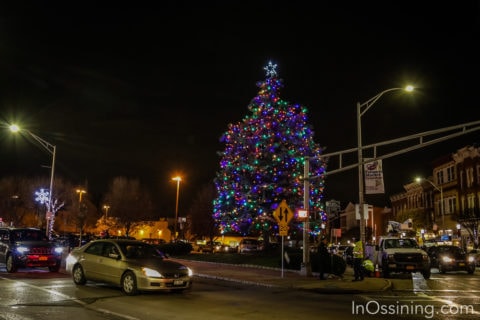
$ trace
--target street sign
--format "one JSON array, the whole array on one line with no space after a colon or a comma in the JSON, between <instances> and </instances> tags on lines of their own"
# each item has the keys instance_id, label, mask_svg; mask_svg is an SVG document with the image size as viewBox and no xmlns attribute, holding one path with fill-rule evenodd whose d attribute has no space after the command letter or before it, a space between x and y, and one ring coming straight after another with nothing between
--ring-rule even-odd
<instances>
[{"instance_id":1,"label":"street sign","mask_svg":"<svg viewBox=\"0 0 480 320\"><path fill-rule=\"evenodd\" d=\"M298 216L298 220L302 221L306 221L308 218L308 211L303 209L299 209L298 211L297 209Z\"/></svg>"},{"instance_id":2,"label":"street sign","mask_svg":"<svg viewBox=\"0 0 480 320\"><path fill-rule=\"evenodd\" d=\"M290 222L293 217L293 213L291 209L287 206L286 200L282 200L282 201L275 211L273 213L274 218L275 218L279 225L285 224L286 225Z\"/></svg>"},{"instance_id":3,"label":"street sign","mask_svg":"<svg viewBox=\"0 0 480 320\"><path fill-rule=\"evenodd\" d=\"M287 236L288 234L288 223L290 222L294 215L292 211L288 206L286 202L286 200L282 200L282 201L275 211L274 210L273 215L279 226L279 235L282 236Z\"/></svg>"},{"instance_id":4,"label":"street sign","mask_svg":"<svg viewBox=\"0 0 480 320\"><path fill-rule=\"evenodd\" d=\"M288 234L288 225L286 224L279 224L279 235L282 236L287 236Z\"/></svg>"}]
</instances>

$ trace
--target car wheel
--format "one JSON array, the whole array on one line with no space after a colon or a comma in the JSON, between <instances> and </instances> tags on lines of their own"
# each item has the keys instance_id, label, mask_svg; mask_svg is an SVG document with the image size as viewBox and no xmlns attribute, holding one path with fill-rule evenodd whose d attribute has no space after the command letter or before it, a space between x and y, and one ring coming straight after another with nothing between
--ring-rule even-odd
<instances>
[{"instance_id":1,"label":"car wheel","mask_svg":"<svg viewBox=\"0 0 480 320\"><path fill-rule=\"evenodd\" d=\"M468 274L473 274L475 271L475 267L470 267L472 268L467 269Z\"/></svg>"},{"instance_id":2,"label":"car wheel","mask_svg":"<svg viewBox=\"0 0 480 320\"><path fill-rule=\"evenodd\" d=\"M384 260L382 262L383 267L382 265L382 273L384 278L389 278L390 274L390 271L388 269L387 262L388 261Z\"/></svg>"},{"instance_id":3,"label":"car wheel","mask_svg":"<svg viewBox=\"0 0 480 320\"><path fill-rule=\"evenodd\" d=\"M388 267L384 267L382 271L383 271L383 276L384 278L388 278L390 277L390 273L388 269Z\"/></svg>"},{"instance_id":4,"label":"car wheel","mask_svg":"<svg viewBox=\"0 0 480 320\"><path fill-rule=\"evenodd\" d=\"M12 273L16 272L17 270L17 266L15 265L14 258L12 254L9 254L6 261L6 268L7 272Z\"/></svg>"},{"instance_id":5,"label":"car wheel","mask_svg":"<svg viewBox=\"0 0 480 320\"><path fill-rule=\"evenodd\" d=\"M72 272L73 278L74 283L78 285L84 285L86 282L86 280L83 269L81 266L82 265L76 264L78 265L75 265Z\"/></svg>"},{"instance_id":6,"label":"car wheel","mask_svg":"<svg viewBox=\"0 0 480 320\"><path fill-rule=\"evenodd\" d=\"M430 268L428 269L423 271L422 274L424 278L424 279L428 280L429 279L431 275L431 271Z\"/></svg>"},{"instance_id":7,"label":"car wheel","mask_svg":"<svg viewBox=\"0 0 480 320\"><path fill-rule=\"evenodd\" d=\"M57 261L56 265L54 266L50 266L49 269L50 272L58 272L60 268L61 262L62 261Z\"/></svg>"},{"instance_id":8,"label":"car wheel","mask_svg":"<svg viewBox=\"0 0 480 320\"><path fill-rule=\"evenodd\" d=\"M440 273L445 274L446 272L445 268L440 264L439 263L438 268Z\"/></svg>"},{"instance_id":9,"label":"car wheel","mask_svg":"<svg viewBox=\"0 0 480 320\"><path fill-rule=\"evenodd\" d=\"M123 292L127 295L135 295L138 293L137 284L136 278L133 272L129 271L128 271L123 275L122 280L122 288Z\"/></svg>"}]
</instances>

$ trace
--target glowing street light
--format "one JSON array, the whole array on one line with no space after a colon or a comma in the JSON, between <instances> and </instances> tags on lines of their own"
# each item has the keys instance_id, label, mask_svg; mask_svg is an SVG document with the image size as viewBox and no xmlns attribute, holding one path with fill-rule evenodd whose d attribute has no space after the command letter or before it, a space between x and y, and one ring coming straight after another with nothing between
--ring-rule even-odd
<instances>
[{"instance_id":1,"label":"glowing street light","mask_svg":"<svg viewBox=\"0 0 480 320\"><path fill-rule=\"evenodd\" d=\"M15 133L17 132L24 131L30 135L33 138L52 155L52 159L50 181L50 185L49 190L47 210L46 219L47 221L46 234L50 240L51 238L51 233L53 228L54 222L55 214L52 201L53 190L54 174L55 166L56 150L56 146L46 141L28 130L24 129L20 129L19 125L13 124L9 126L11 131Z\"/></svg>"},{"instance_id":2,"label":"glowing street light","mask_svg":"<svg viewBox=\"0 0 480 320\"><path fill-rule=\"evenodd\" d=\"M179 176L175 176L177 177L173 177L172 180L177 182L176 197L175 217L174 230L174 240L178 239L177 238L177 233L178 215L178 211L179 195L180 181L183 179Z\"/></svg>"},{"instance_id":3,"label":"glowing street light","mask_svg":"<svg viewBox=\"0 0 480 320\"><path fill-rule=\"evenodd\" d=\"M82 194L85 194L86 192L85 190L81 189L77 189L76 191L79 195L79 203L83 202L82 201Z\"/></svg>"},{"instance_id":4,"label":"glowing street light","mask_svg":"<svg viewBox=\"0 0 480 320\"><path fill-rule=\"evenodd\" d=\"M105 221L108 217L108 211L110 208L110 206L106 204L102 206L104 207L103 208L105 211Z\"/></svg>"},{"instance_id":5,"label":"glowing street light","mask_svg":"<svg viewBox=\"0 0 480 320\"><path fill-rule=\"evenodd\" d=\"M363 247L365 248L365 231L364 206L364 188L363 175L364 165L362 145L362 139L361 118L378 100L382 96L386 93L391 91L404 90L408 92L412 92L414 90L414 86L409 85L403 88L393 88L387 89L379 93L365 102L363 103L357 102L357 122L358 162L358 174L359 196L360 227L360 239L364 245Z\"/></svg>"}]
</instances>

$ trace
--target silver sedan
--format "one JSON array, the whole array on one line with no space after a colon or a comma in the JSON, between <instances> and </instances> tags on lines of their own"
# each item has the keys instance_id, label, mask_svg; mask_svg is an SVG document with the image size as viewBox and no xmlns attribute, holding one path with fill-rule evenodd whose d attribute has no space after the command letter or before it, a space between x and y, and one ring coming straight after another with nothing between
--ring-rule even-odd
<instances>
[{"instance_id":1,"label":"silver sedan","mask_svg":"<svg viewBox=\"0 0 480 320\"><path fill-rule=\"evenodd\" d=\"M92 241L81 247L73 250L69 254L66 260L66 270L72 274L73 280L77 285L84 285L88 281L107 283L120 286L126 295L134 295L141 291L181 291L192 288L192 270L180 263L171 261L153 246L143 241L119 239L103 239Z\"/></svg>"}]
</instances>

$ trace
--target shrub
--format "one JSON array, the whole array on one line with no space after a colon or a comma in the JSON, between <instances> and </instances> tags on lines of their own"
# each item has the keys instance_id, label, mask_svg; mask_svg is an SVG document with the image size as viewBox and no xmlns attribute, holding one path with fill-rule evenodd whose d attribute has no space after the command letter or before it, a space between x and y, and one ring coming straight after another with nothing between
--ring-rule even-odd
<instances>
[{"instance_id":1,"label":"shrub","mask_svg":"<svg viewBox=\"0 0 480 320\"><path fill-rule=\"evenodd\" d=\"M168 243L162 244L157 245L157 248L164 253L173 256L178 256L188 254L193 250L192 246L190 243L182 242L172 242Z\"/></svg>"}]
</instances>

